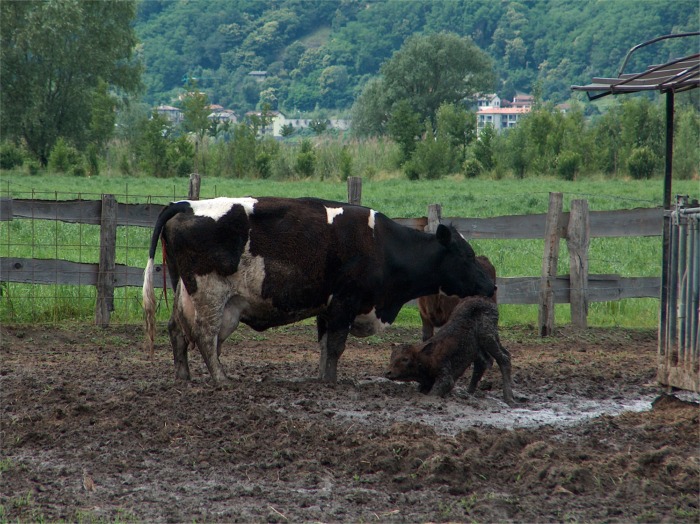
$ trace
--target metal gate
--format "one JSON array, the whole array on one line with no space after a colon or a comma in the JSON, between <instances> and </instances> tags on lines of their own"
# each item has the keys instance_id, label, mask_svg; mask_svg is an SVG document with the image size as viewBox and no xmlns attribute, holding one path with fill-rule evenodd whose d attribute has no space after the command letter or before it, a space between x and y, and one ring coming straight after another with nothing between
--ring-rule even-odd
<instances>
[{"instance_id":1,"label":"metal gate","mask_svg":"<svg viewBox=\"0 0 700 524\"><path fill-rule=\"evenodd\" d=\"M659 335L659 359L658 378L659 382L666 385L700 393L700 357L699 353L700 295L700 207L697 200L690 202L687 196L683 197L678 196L674 210L670 214L668 263L664 264L664 273L662 280L668 285L662 285L662 293Z\"/></svg>"}]
</instances>

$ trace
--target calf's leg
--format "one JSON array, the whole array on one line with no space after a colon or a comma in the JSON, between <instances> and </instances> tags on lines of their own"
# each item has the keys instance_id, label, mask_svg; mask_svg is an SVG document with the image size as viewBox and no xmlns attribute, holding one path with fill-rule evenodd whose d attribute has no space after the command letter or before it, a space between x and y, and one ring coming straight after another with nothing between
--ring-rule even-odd
<instances>
[{"instance_id":1,"label":"calf's leg","mask_svg":"<svg viewBox=\"0 0 700 524\"><path fill-rule=\"evenodd\" d=\"M435 382L430 390L429 395L443 397L447 395L453 388L455 383L454 379L450 373L442 373L436 378Z\"/></svg>"},{"instance_id":2,"label":"calf's leg","mask_svg":"<svg viewBox=\"0 0 700 524\"><path fill-rule=\"evenodd\" d=\"M511 359L510 354L504 346L500 342L499 335L495 334L488 338L488 342L481 345L495 360L498 365L502 375L503 389L503 393L505 402L510 405L514 405L514 400L512 388L511 363Z\"/></svg>"},{"instance_id":3,"label":"calf's leg","mask_svg":"<svg viewBox=\"0 0 700 524\"><path fill-rule=\"evenodd\" d=\"M432 337L434 333L434 328L430 320L422 316L421 315L422 325L422 341L426 341Z\"/></svg>"},{"instance_id":4,"label":"calf's leg","mask_svg":"<svg viewBox=\"0 0 700 524\"><path fill-rule=\"evenodd\" d=\"M468 393L471 394L475 393L477 386L483 375L488 368L488 362L479 356L478 355L474 362L473 366L473 371L469 386L468 387Z\"/></svg>"}]
</instances>

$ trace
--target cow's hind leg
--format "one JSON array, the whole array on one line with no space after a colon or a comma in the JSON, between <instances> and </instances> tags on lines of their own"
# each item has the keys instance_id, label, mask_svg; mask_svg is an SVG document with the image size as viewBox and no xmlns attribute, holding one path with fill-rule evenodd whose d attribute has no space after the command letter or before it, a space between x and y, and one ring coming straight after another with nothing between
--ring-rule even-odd
<instances>
[{"instance_id":1,"label":"cow's hind leg","mask_svg":"<svg viewBox=\"0 0 700 524\"><path fill-rule=\"evenodd\" d=\"M223 367L220 362L218 352L218 334L209 332L200 332L198 337L196 343L199 348L208 370L215 385L220 387L230 385L231 381L225 373Z\"/></svg>"},{"instance_id":2,"label":"cow's hind leg","mask_svg":"<svg viewBox=\"0 0 700 524\"><path fill-rule=\"evenodd\" d=\"M197 281L200 291L192 297L196 312L193 329L193 339L199 349L215 386L225 386L232 382L226 375L219 359L220 344L220 333L227 336L231 332L223 328L224 322L227 315L226 308L229 290L226 281L210 274L210 276L198 277Z\"/></svg>"},{"instance_id":3,"label":"cow's hind leg","mask_svg":"<svg viewBox=\"0 0 700 524\"><path fill-rule=\"evenodd\" d=\"M170 341L172 346L176 380L190 381L191 377L188 361L188 351L189 341L186 339L182 330L175 319L171 317L168 324L168 329Z\"/></svg>"}]
</instances>

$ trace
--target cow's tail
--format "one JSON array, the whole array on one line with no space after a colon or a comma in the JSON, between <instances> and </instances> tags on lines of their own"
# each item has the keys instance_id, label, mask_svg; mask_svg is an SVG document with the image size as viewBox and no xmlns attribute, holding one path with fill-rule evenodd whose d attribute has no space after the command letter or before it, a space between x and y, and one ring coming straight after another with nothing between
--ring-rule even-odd
<instances>
[{"instance_id":1,"label":"cow's tail","mask_svg":"<svg viewBox=\"0 0 700 524\"><path fill-rule=\"evenodd\" d=\"M144 273L142 293L143 305L145 316L145 329L146 335L145 346L152 358L154 351L155 329L156 301L154 287L154 259L158 241L162 234L163 229L168 220L180 213L190 209L190 204L186 201L170 204L160 213L153 230L149 252L149 258Z\"/></svg>"}]
</instances>

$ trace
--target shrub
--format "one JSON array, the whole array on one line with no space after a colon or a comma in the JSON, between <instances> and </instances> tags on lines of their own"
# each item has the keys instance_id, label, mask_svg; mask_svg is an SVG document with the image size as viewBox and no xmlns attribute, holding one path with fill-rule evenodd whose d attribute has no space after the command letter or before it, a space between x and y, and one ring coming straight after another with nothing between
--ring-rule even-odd
<instances>
[{"instance_id":1,"label":"shrub","mask_svg":"<svg viewBox=\"0 0 700 524\"><path fill-rule=\"evenodd\" d=\"M269 178L272 172L272 155L266 152L262 152L257 155L255 160L256 170L258 174L261 178L265 179Z\"/></svg>"},{"instance_id":2,"label":"shrub","mask_svg":"<svg viewBox=\"0 0 700 524\"><path fill-rule=\"evenodd\" d=\"M474 158L467 158L463 164L463 172L466 178L475 178L483 173L484 169L481 163L478 159Z\"/></svg>"},{"instance_id":3,"label":"shrub","mask_svg":"<svg viewBox=\"0 0 700 524\"><path fill-rule=\"evenodd\" d=\"M31 176L37 175L40 171L41 167L40 163L36 160L34 159L30 159L29 161L25 163L25 166L27 170L27 173Z\"/></svg>"},{"instance_id":4,"label":"shrub","mask_svg":"<svg viewBox=\"0 0 700 524\"><path fill-rule=\"evenodd\" d=\"M70 172L73 167L83 162L80 154L75 148L71 146L60 136L50 153L48 161L48 165L51 170L66 173Z\"/></svg>"},{"instance_id":5,"label":"shrub","mask_svg":"<svg viewBox=\"0 0 700 524\"><path fill-rule=\"evenodd\" d=\"M414 181L420 179L420 174L417 168L413 162L409 161L404 164L404 172L408 180Z\"/></svg>"},{"instance_id":6,"label":"shrub","mask_svg":"<svg viewBox=\"0 0 700 524\"><path fill-rule=\"evenodd\" d=\"M90 143L87 148L86 153L86 167L88 176L95 176L99 175L99 154L98 147L95 143Z\"/></svg>"},{"instance_id":7,"label":"shrub","mask_svg":"<svg viewBox=\"0 0 700 524\"><path fill-rule=\"evenodd\" d=\"M295 166L295 171L299 177L312 177L315 171L315 155L313 151L313 147L310 141L306 139L302 141L300 151L297 156Z\"/></svg>"},{"instance_id":8,"label":"shrub","mask_svg":"<svg viewBox=\"0 0 700 524\"><path fill-rule=\"evenodd\" d=\"M0 145L0 169L11 169L15 167L23 165L24 159L22 152L16 145L10 142L5 142Z\"/></svg>"},{"instance_id":9,"label":"shrub","mask_svg":"<svg viewBox=\"0 0 700 524\"><path fill-rule=\"evenodd\" d=\"M419 178L423 178L431 180L438 179L449 173L449 170L451 161L449 144L445 142L428 139L423 141L418 144L409 161L405 171L410 180L417 173Z\"/></svg>"},{"instance_id":10,"label":"shrub","mask_svg":"<svg viewBox=\"0 0 700 524\"><path fill-rule=\"evenodd\" d=\"M274 157L272 167L272 172L274 177L281 180L294 178L294 168L292 159L286 155L281 154Z\"/></svg>"},{"instance_id":11,"label":"shrub","mask_svg":"<svg viewBox=\"0 0 700 524\"><path fill-rule=\"evenodd\" d=\"M195 150L194 146L187 137L186 135L182 135L168 145L167 157L169 171L177 176L184 177L189 175L193 170L194 164Z\"/></svg>"},{"instance_id":12,"label":"shrub","mask_svg":"<svg viewBox=\"0 0 700 524\"><path fill-rule=\"evenodd\" d=\"M653 173L657 163L657 158L653 151L647 146L637 148L633 149L629 157L627 164L630 175L635 179L645 179L650 177Z\"/></svg>"},{"instance_id":13,"label":"shrub","mask_svg":"<svg viewBox=\"0 0 700 524\"><path fill-rule=\"evenodd\" d=\"M84 177L87 175L87 171L85 166L83 162L79 162L71 167L69 170L69 174L73 176L80 177Z\"/></svg>"},{"instance_id":14,"label":"shrub","mask_svg":"<svg viewBox=\"0 0 700 524\"><path fill-rule=\"evenodd\" d=\"M574 180L579 171L582 162L581 155L575 152L569 151L564 151L558 156L557 163L557 172L562 179L571 181Z\"/></svg>"},{"instance_id":15,"label":"shrub","mask_svg":"<svg viewBox=\"0 0 700 524\"><path fill-rule=\"evenodd\" d=\"M347 146L343 146L341 151L339 160L340 168L341 180L345 181L352 176L352 158L348 151Z\"/></svg>"}]
</instances>

